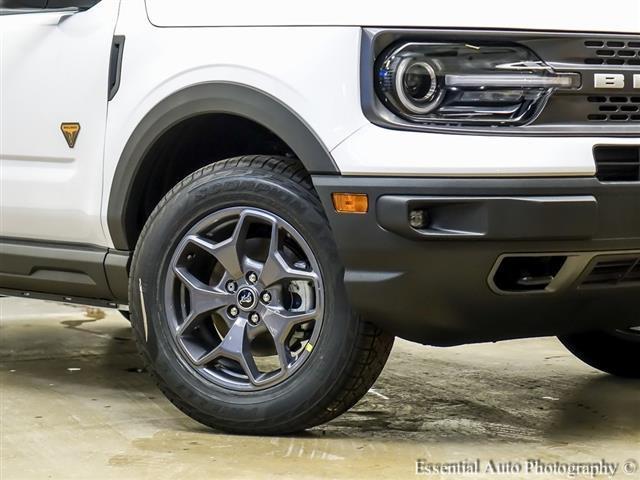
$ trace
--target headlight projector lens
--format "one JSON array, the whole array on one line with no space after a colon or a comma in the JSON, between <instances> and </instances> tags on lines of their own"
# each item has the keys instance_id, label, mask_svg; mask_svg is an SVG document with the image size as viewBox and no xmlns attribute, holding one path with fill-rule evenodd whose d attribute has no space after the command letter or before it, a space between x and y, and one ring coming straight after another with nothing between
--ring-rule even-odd
<instances>
[{"instance_id":1,"label":"headlight projector lens","mask_svg":"<svg viewBox=\"0 0 640 480\"><path fill-rule=\"evenodd\" d=\"M439 103L438 88L438 80L436 72L433 66L425 61L416 60L415 58L405 58L399 63L395 78L396 82L396 90L400 101L406 109L416 114L423 114L428 113L434 109Z\"/></svg>"}]
</instances>

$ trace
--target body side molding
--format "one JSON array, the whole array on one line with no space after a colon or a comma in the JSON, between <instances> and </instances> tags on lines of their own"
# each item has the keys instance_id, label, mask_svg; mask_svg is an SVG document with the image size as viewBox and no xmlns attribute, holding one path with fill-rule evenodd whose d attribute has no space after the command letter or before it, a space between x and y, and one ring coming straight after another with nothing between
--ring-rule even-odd
<instances>
[{"instance_id":1,"label":"body side molding","mask_svg":"<svg viewBox=\"0 0 640 480\"><path fill-rule=\"evenodd\" d=\"M104 306L112 308L128 304L128 270L130 259L130 252L113 250L90 245L50 242L0 237L0 293L7 295Z\"/></svg>"}]
</instances>

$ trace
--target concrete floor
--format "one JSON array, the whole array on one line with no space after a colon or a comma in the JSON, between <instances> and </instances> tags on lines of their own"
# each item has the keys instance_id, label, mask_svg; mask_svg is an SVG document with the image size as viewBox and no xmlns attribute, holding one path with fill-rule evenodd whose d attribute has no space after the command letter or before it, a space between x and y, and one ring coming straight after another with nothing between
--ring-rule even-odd
<instances>
[{"instance_id":1,"label":"concrete floor","mask_svg":"<svg viewBox=\"0 0 640 480\"><path fill-rule=\"evenodd\" d=\"M489 460L514 463L538 458L546 462L623 462L640 457L640 383L612 378L580 364L553 338L439 349L398 341L389 362L377 384L350 413L299 436L266 438L229 436L206 429L182 414L166 401L141 369L127 322L115 311L89 310L30 300L1 298L0 303L0 362L1 410L0 479L78 479L129 478L170 479L186 475L202 478L413 478L418 458L431 462L482 461L483 470ZM530 478L567 478L560 475L535 475ZM492 478L484 473L469 478ZM512 472L507 478L526 477ZM621 478L639 478L619 473Z\"/></svg>"}]
</instances>

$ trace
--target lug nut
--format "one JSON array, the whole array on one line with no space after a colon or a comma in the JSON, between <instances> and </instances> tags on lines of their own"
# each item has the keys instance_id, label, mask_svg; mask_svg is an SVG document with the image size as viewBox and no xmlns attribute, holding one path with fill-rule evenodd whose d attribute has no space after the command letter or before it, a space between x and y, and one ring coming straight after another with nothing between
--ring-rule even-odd
<instances>
[{"instance_id":1,"label":"lug nut","mask_svg":"<svg viewBox=\"0 0 640 480\"><path fill-rule=\"evenodd\" d=\"M267 304L270 303L270 302L272 298L271 294L267 291L264 291L261 295L261 299L263 303Z\"/></svg>"},{"instance_id":2,"label":"lug nut","mask_svg":"<svg viewBox=\"0 0 640 480\"><path fill-rule=\"evenodd\" d=\"M230 307L229 306L228 312L229 316L233 318L237 317L239 313L239 309L235 305Z\"/></svg>"},{"instance_id":3,"label":"lug nut","mask_svg":"<svg viewBox=\"0 0 640 480\"><path fill-rule=\"evenodd\" d=\"M260 321L260 317L258 313L254 312L252 312L249 316L249 322L253 325L257 325Z\"/></svg>"},{"instance_id":4,"label":"lug nut","mask_svg":"<svg viewBox=\"0 0 640 480\"><path fill-rule=\"evenodd\" d=\"M226 283L226 289L229 293L233 293L236 292L237 288L237 284L233 281L231 280Z\"/></svg>"},{"instance_id":5,"label":"lug nut","mask_svg":"<svg viewBox=\"0 0 640 480\"><path fill-rule=\"evenodd\" d=\"M257 282L258 278L257 274L254 272L249 272L247 275L247 279L250 283L254 284Z\"/></svg>"}]
</instances>

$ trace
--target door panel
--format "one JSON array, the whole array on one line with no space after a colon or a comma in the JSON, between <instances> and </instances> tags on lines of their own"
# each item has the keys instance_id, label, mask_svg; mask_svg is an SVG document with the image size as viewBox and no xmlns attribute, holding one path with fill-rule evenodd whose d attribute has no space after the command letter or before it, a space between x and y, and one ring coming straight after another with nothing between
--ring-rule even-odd
<instances>
[{"instance_id":1,"label":"door panel","mask_svg":"<svg viewBox=\"0 0 640 480\"><path fill-rule=\"evenodd\" d=\"M104 0L89 10L76 13L44 10L34 13L0 16L0 76L0 236L8 237L103 245L107 243L100 220L103 151L107 106L107 82L111 43L117 16L119 0ZM64 122L77 123L81 126L74 147L70 148L61 127Z\"/></svg>"}]
</instances>

